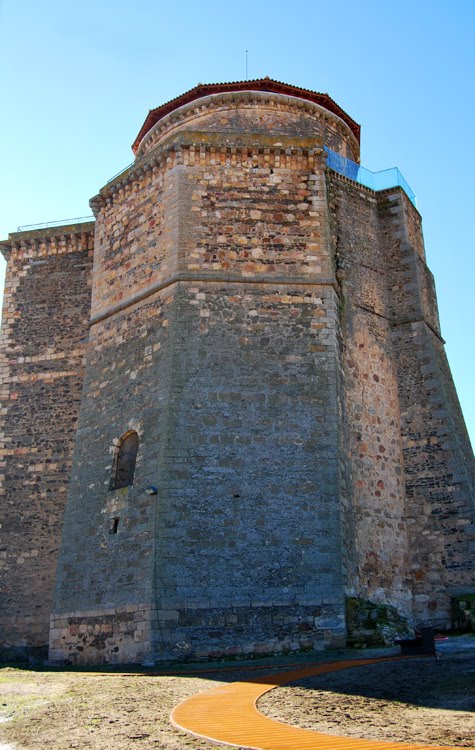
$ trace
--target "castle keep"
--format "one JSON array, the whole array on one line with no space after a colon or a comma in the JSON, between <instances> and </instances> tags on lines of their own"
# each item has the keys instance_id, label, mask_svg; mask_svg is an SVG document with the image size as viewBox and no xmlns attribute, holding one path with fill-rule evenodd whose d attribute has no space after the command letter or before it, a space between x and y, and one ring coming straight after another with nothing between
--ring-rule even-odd
<instances>
[{"instance_id":1,"label":"castle keep","mask_svg":"<svg viewBox=\"0 0 475 750\"><path fill-rule=\"evenodd\" d=\"M474 591L474 461L443 348L432 276L426 265L420 215L400 186L375 191L358 183L359 126L328 96L267 80L199 86L149 114L135 142L135 163L105 186L91 202L95 222L13 233L0 246L8 262L1 344L2 425L0 563L0 646L4 654L43 653L49 637L49 659L82 663L144 662L342 646L352 625L347 600L390 610L410 623L425 620L450 627L452 597ZM343 175L327 166L328 149L350 166Z\"/></svg>"}]
</instances>

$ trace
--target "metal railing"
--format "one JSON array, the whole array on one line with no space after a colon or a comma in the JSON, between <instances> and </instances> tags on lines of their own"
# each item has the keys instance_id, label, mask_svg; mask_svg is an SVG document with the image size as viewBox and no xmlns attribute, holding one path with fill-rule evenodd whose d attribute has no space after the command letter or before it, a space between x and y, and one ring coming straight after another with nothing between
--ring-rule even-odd
<instances>
[{"instance_id":1,"label":"metal railing","mask_svg":"<svg viewBox=\"0 0 475 750\"><path fill-rule=\"evenodd\" d=\"M129 169L131 167L136 163L132 162L122 169L107 181L107 185Z\"/></svg>"},{"instance_id":2,"label":"metal railing","mask_svg":"<svg viewBox=\"0 0 475 750\"><path fill-rule=\"evenodd\" d=\"M324 147L327 157L326 163L329 168L375 191L377 191L399 186L403 189L413 204L416 205L416 196L397 167L376 172L372 172L366 168L328 148Z\"/></svg>"},{"instance_id":3,"label":"metal railing","mask_svg":"<svg viewBox=\"0 0 475 750\"><path fill-rule=\"evenodd\" d=\"M88 216L78 217L67 219L34 224L18 226L17 231L32 231L38 229L44 229L50 227L71 225L93 221L95 220L93 214Z\"/></svg>"},{"instance_id":4,"label":"metal railing","mask_svg":"<svg viewBox=\"0 0 475 750\"><path fill-rule=\"evenodd\" d=\"M346 177L373 190L377 191L399 186L405 191L412 203L416 206L416 196L397 167L376 172L372 172L366 168L332 150L325 146L324 149L327 155L326 163L329 168ZM45 229L51 227L84 223L94 221L94 215L77 217L41 223L19 226L17 231L32 231L38 229ZM130 168L130 164L109 180L107 184Z\"/></svg>"}]
</instances>

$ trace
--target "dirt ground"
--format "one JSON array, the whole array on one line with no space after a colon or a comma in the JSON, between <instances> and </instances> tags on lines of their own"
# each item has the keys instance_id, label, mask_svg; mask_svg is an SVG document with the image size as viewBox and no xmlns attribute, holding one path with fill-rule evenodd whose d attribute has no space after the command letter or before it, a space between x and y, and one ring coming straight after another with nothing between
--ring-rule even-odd
<instances>
[{"instance_id":1,"label":"dirt ground","mask_svg":"<svg viewBox=\"0 0 475 750\"><path fill-rule=\"evenodd\" d=\"M169 720L171 709L187 697L225 682L256 677L260 672L227 671L207 674L155 676L148 674L90 673L66 671L37 671L7 667L0 670L0 750L69 750L73 748L99 750L122 750L158 748L211 750L217 745L174 729ZM466 637L441 644L439 660L422 659L356 668L326 675L272 691L260 700L259 708L264 714L288 723L328 733L382 739L442 744L459 747L475 746L475 638ZM346 652L319 656L325 660L350 657ZM272 672L273 661L268 661L261 673ZM370 652L356 652L354 658L370 656Z\"/></svg>"},{"instance_id":2,"label":"dirt ground","mask_svg":"<svg viewBox=\"0 0 475 750\"><path fill-rule=\"evenodd\" d=\"M439 659L425 658L370 665L314 677L273 690L259 701L258 708L264 715L299 727L312 729L323 733L388 741L412 742L460 747L475 747L475 638L441 642L438 647Z\"/></svg>"},{"instance_id":3,"label":"dirt ground","mask_svg":"<svg viewBox=\"0 0 475 750\"><path fill-rule=\"evenodd\" d=\"M162 677L126 674L98 674L71 672L36 672L7 668L0 671L0 716L10 719L0 724L0 749L31 750L69 750L73 748L100 750L147 750L151 748L169 748L173 750L184 748L216 749L216 745L195 738L174 728L168 719L173 706L195 693L209 689L216 683L197 677Z\"/></svg>"}]
</instances>

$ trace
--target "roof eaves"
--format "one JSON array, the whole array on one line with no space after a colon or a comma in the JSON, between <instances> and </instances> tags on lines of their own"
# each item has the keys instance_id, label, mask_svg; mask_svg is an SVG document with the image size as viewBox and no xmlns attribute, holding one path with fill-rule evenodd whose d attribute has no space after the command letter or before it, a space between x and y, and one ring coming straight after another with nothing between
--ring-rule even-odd
<instances>
[{"instance_id":1,"label":"roof eaves","mask_svg":"<svg viewBox=\"0 0 475 750\"><path fill-rule=\"evenodd\" d=\"M250 91L254 90L267 91L271 93L281 93L307 99L321 105L341 118L349 126L359 143L360 135L360 126L326 93L317 92L292 85L266 77L266 78L219 83L201 84L166 102L159 107L150 110L132 146L134 153L138 150L139 144L155 123L174 110L202 97L217 93L223 93L235 91Z\"/></svg>"}]
</instances>

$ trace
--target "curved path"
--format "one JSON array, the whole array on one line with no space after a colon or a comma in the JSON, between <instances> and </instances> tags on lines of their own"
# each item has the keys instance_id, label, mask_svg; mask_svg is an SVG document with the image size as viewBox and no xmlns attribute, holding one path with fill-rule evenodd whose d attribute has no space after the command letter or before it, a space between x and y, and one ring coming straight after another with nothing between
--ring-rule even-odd
<instances>
[{"instance_id":1,"label":"curved path","mask_svg":"<svg viewBox=\"0 0 475 750\"><path fill-rule=\"evenodd\" d=\"M402 657L385 657L379 658L334 662L310 666L295 670L268 675L247 681L230 683L193 696L175 707L171 714L172 723L178 728L183 729L197 736L220 743L258 750L448 750L447 746L424 745L351 738L324 734L311 730L294 727L263 716L256 708L257 700L265 693L276 687L311 676L379 662L396 660Z\"/></svg>"}]
</instances>

